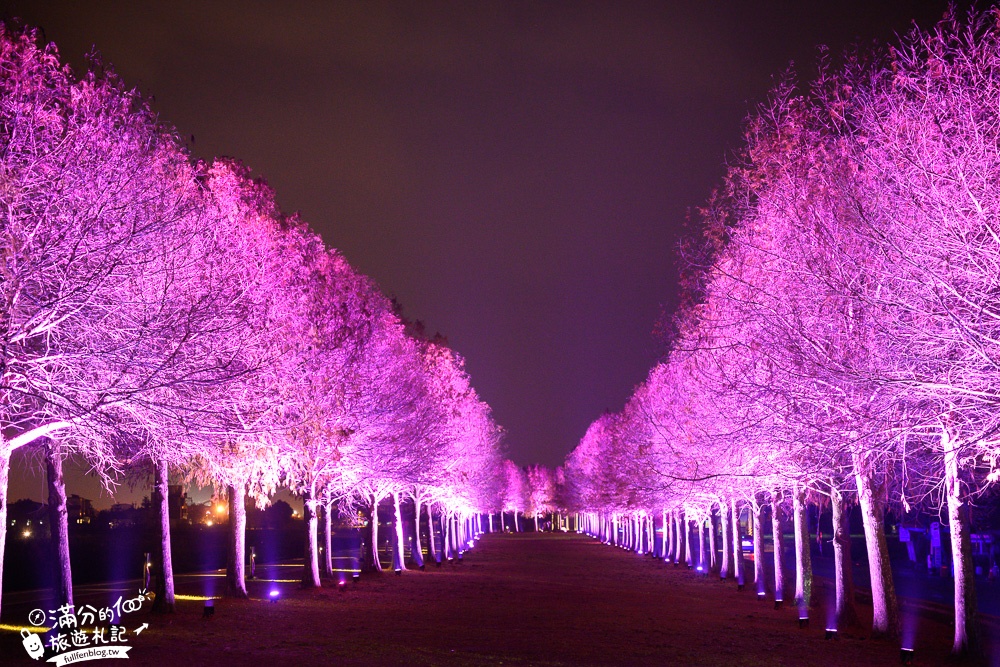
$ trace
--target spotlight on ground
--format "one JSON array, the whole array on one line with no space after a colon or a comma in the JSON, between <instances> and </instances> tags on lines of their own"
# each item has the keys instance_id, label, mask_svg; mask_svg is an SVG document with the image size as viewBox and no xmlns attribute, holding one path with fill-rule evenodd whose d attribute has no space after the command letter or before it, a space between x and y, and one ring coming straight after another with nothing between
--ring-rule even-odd
<instances>
[{"instance_id":1,"label":"spotlight on ground","mask_svg":"<svg viewBox=\"0 0 1000 667\"><path fill-rule=\"evenodd\" d=\"M211 619L215 613L214 604L214 600L207 600L204 605L203 612L203 619Z\"/></svg>"},{"instance_id":2,"label":"spotlight on ground","mask_svg":"<svg viewBox=\"0 0 1000 667\"><path fill-rule=\"evenodd\" d=\"M825 633L825 640L833 640L838 638L838 632L836 628L826 628Z\"/></svg>"},{"instance_id":3,"label":"spotlight on ground","mask_svg":"<svg viewBox=\"0 0 1000 667\"><path fill-rule=\"evenodd\" d=\"M774 609L777 610L781 609L783 604L783 600L780 598L776 598L774 604Z\"/></svg>"},{"instance_id":4,"label":"spotlight on ground","mask_svg":"<svg viewBox=\"0 0 1000 667\"><path fill-rule=\"evenodd\" d=\"M276 603L280 596L280 592L276 589L272 589L269 593L269 599L271 603Z\"/></svg>"},{"instance_id":5,"label":"spotlight on ground","mask_svg":"<svg viewBox=\"0 0 1000 667\"><path fill-rule=\"evenodd\" d=\"M764 601L767 594L763 591L758 591L757 593L757 597L758 601Z\"/></svg>"},{"instance_id":6,"label":"spotlight on ground","mask_svg":"<svg viewBox=\"0 0 1000 667\"><path fill-rule=\"evenodd\" d=\"M809 624L809 620L808 616L800 614L798 621L799 627L801 629L808 627Z\"/></svg>"},{"instance_id":7,"label":"spotlight on ground","mask_svg":"<svg viewBox=\"0 0 1000 667\"><path fill-rule=\"evenodd\" d=\"M912 665L914 658L914 649L910 648L900 648L900 658L901 664L906 665Z\"/></svg>"}]
</instances>

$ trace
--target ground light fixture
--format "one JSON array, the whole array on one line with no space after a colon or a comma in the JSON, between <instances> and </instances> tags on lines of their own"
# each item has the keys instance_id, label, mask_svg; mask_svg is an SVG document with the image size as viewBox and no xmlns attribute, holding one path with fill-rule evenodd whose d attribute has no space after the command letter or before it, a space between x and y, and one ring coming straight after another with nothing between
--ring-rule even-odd
<instances>
[{"instance_id":1,"label":"ground light fixture","mask_svg":"<svg viewBox=\"0 0 1000 667\"><path fill-rule=\"evenodd\" d=\"M271 603L277 603L280 596L280 593L278 589L272 589L269 593L269 599Z\"/></svg>"},{"instance_id":2,"label":"ground light fixture","mask_svg":"<svg viewBox=\"0 0 1000 667\"><path fill-rule=\"evenodd\" d=\"M807 615L800 613L798 620L799 628L802 629L808 627L809 623L809 619Z\"/></svg>"},{"instance_id":3,"label":"ground light fixture","mask_svg":"<svg viewBox=\"0 0 1000 667\"><path fill-rule=\"evenodd\" d=\"M767 594L763 591L758 591L757 593L757 597L758 601L764 601Z\"/></svg>"},{"instance_id":4,"label":"ground light fixture","mask_svg":"<svg viewBox=\"0 0 1000 667\"><path fill-rule=\"evenodd\" d=\"M774 610L778 610L782 608L783 602L782 598L776 598L774 602Z\"/></svg>"},{"instance_id":5,"label":"ground light fixture","mask_svg":"<svg viewBox=\"0 0 1000 667\"><path fill-rule=\"evenodd\" d=\"M214 601L210 599L205 601L202 619L210 619L214 617L215 614Z\"/></svg>"},{"instance_id":6,"label":"ground light fixture","mask_svg":"<svg viewBox=\"0 0 1000 667\"><path fill-rule=\"evenodd\" d=\"M346 590L346 581L341 579L338 583L338 588L340 592L345 592Z\"/></svg>"},{"instance_id":7,"label":"ground light fixture","mask_svg":"<svg viewBox=\"0 0 1000 667\"><path fill-rule=\"evenodd\" d=\"M915 651L911 648L900 648L900 660L901 664L906 665L910 665L913 663Z\"/></svg>"},{"instance_id":8,"label":"ground light fixture","mask_svg":"<svg viewBox=\"0 0 1000 667\"><path fill-rule=\"evenodd\" d=\"M836 628L831 628L827 627L825 631L825 640L835 640L838 636L838 632Z\"/></svg>"}]
</instances>

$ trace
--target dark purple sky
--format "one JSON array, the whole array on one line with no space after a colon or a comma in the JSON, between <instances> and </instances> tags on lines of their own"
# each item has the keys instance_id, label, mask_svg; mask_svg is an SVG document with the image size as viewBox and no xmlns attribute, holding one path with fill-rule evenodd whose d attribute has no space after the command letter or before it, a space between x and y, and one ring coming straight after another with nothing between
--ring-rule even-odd
<instances>
[{"instance_id":1,"label":"dark purple sky","mask_svg":"<svg viewBox=\"0 0 1000 667\"><path fill-rule=\"evenodd\" d=\"M741 121L792 59L808 65L822 42L837 51L855 39L889 38L916 17L923 26L941 16L946 2L598 2L343 3L170 1L161 3L0 1L1 18L16 16L40 27L74 66L95 45L130 84L155 97L155 109L184 136L194 135L196 156L233 155L271 182L285 211L299 210L323 237L404 304L407 315L448 336L452 346L464 355L475 385L508 431L509 454L517 463L559 464L603 409L618 409L661 352L650 334L662 307L671 308L676 280L674 249L687 207L701 205L722 174L726 156L740 144Z\"/></svg>"}]
</instances>

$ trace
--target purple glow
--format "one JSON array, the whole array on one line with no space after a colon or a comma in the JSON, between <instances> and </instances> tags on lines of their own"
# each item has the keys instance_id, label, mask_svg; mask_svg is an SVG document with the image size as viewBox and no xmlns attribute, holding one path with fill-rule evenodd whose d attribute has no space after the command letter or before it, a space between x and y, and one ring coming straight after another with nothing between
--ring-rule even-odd
<instances>
[{"instance_id":1,"label":"purple glow","mask_svg":"<svg viewBox=\"0 0 1000 667\"><path fill-rule=\"evenodd\" d=\"M269 597L271 602L277 602L277 601L279 597L280 593L278 589L272 589L269 593Z\"/></svg>"}]
</instances>

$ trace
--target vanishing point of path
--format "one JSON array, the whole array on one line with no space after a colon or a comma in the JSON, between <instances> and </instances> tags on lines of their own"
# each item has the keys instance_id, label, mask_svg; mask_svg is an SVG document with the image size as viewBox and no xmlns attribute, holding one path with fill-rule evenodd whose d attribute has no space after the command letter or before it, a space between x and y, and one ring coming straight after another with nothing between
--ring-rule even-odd
<instances>
[{"instance_id":1,"label":"vanishing point of path","mask_svg":"<svg viewBox=\"0 0 1000 667\"><path fill-rule=\"evenodd\" d=\"M868 640L863 628L833 641L824 640L822 608L813 609L811 626L799 630L794 608L774 610L772 601L758 602L750 591L738 592L734 583L696 576L694 572L620 550L574 534L523 534L486 535L461 563L402 574L367 575L341 593L333 586L310 592L284 582L279 603L264 602L266 582L251 582L249 601L217 600L215 618L201 619L201 602L180 602L178 612L167 618L144 613L150 630L132 640L131 665L252 665L263 667L294 665L712 665L848 665L852 667L898 664L898 644ZM917 664L943 664L950 646L946 624L921 618ZM6 632L0 654L23 664L32 663Z\"/></svg>"}]
</instances>

